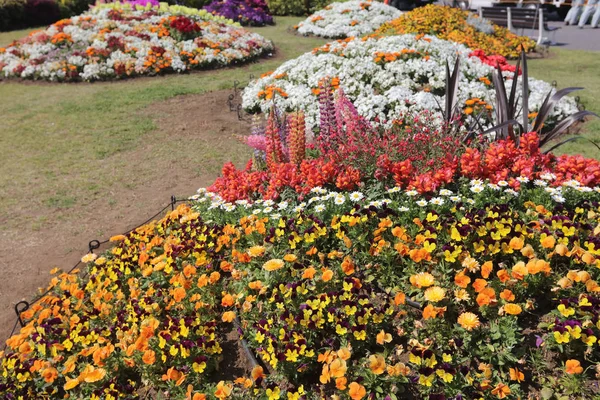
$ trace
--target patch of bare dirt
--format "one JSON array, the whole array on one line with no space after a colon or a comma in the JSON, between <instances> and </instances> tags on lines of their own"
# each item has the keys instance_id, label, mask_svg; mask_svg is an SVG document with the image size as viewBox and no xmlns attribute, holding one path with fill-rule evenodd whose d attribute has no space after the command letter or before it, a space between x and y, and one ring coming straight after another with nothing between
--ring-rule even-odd
<instances>
[{"instance_id":1,"label":"patch of bare dirt","mask_svg":"<svg viewBox=\"0 0 600 400\"><path fill-rule=\"evenodd\" d=\"M70 210L69 219L59 218L53 210L31 209L31 213L43 213L49 223L37 231L26 227L3 231L0 235L0 269L2 276L0 283L0 339L2 344L7 339L16 320L14 307L17 302L31 299L38 293L37 288L46 286L50 278L49 271L56 266L67 271L87 252L88 244L93 239L102 240L136 227L170 202L171 194L181 198L194 194L197 188L211 185L218 174L218 170L207 171L200 168L205 152L212 151L213 165L233 159L239 165L250 153L236 137L249 133L248 123L239 121L235 112L230 112L226 101L232 90L224 90L201 95L180 96L150 106L142 112L154 120L158 129L145 135L142 143L133 150L115 156L105 161L117 165L127 165L127 176L136 185L117 185L111 188L109 193L100 193L97 199L85 205L75 204ZM182 147L189 143L195 147L188 149L188 154L197 155L196 159L161 157L161 153ZM108 194L113 201L106 200Z\"/></svg>"}]
</instances>

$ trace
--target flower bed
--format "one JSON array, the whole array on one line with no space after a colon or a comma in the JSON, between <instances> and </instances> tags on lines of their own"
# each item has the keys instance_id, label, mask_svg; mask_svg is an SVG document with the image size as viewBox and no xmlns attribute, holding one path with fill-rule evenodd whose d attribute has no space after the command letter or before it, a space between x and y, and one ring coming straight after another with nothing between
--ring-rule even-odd
<instances>
[{"instance_id":1,"label":"flower bed","mask_svg":"<svg viewBox=\"0 0 600 400\"><path fill-rule=\"evenodd\" d=\"M324 79L331 79L335 88L339 85L356 105L360 114L370 120L390 126L396 118L410 111L438 110L440 104L444 104L445 86L445 61L453 63L458 53L461 58L461 73L458 97L463 119L467 121L474 115L486 110L481 117L483 124L491 124L495 117L490 108L496 96L492 83L493 68L479 52L473 52L461 44L421 35L402 35L373 39L351 39L335 41L283 64L273 72L249 84L243 94L243 106L247 111L267 113L273 104L285 111L301 110L305 111L308 127L315 127L318 122L318 104L319 84ZM539 109L547 93L554 89L548 83L530 78L530 111L535 113ZM548 128L557 120L576 111L575 100L566 97L553 112L547 123ZM513 76L506 67L505 79ZM499 61L497 56L491 61Z\"/></svg>"},{"instance_id":2,"label":"flower bed","mask_svg":"<svg viewBox=\"0 0 600 400\"><path fill-rule=\"evenodd\" d=\"M442 39L454 41L463 44L472 49L482 49L485 53L501 55L505 57L516 58L519 54L522 46L527 52L535 49L535 41L525 36L519 36L502 27L496 25L469 12L447 6L443 6L430 4L424 7L420 7L406 13L397 19L381 26L375 35L391 35L412 33L434 35Z\"/></svg>"},{"instance_id":3,"label":"flower bed","mask_svg":"<svg viewBox=\"0 0 600 400\"><path fill-rule=\"evenodd\" d=\"M597 395L591 381L600 373L600 284L600 162L576 156L556 156L540 153L538 133L521 134L520 140L474 141L463 147L451 130L438 130L426 113L415 115L401 127L378 131L361 116L340 91L335 102L323 103L320 135L309 146L303 113L281 116L271 112L264 131L264 149L254 160L264 159L264 169L251 164L242 172L227 164L210 191L203 190L161 220L113 238L114 248L102 255L84 255L88 278L62 273L52 279L48 293L21 316L27 326L7 341L7 351L0 354L0 391L8 398L137 399L145 393L174 399L279 398L296 399L338 398L351 400L399 398L440 399L516 399L550 392L559 398L592 398ZM223 332L234 326L265 364L229 381L215 379Z\"/></svg>"},{"instance_id":4,"label":"flower bed","mask_svg":"<svg viewBox=\"0 0 600 400\"><path fill-rule=\"evenodd\" d=\"M343 38L355 36L360 36L373 32L383 24L394 19L399 17L402 13L397 9L382 3L367 1L362 1L353 0L345 2L338 2L328 5L324 9L313 14L293 28L303 35L312 35L330 38Z\"/></svg>"},{"instance_id":5,"label":"flower bed","mask_svg":"<svg viewBox=\"0 0 600 400\"><path fill-rule=\"evenodd\" d=\"M58 22L45 30L32 33L27 37L5 48L0 48L0 78L43 79L53 81L88 81L114 79L143 75L154 75L171 72L181 73L189 70L220 67L248 61L274 49L272 43L261 36L247 31L228 20L203 11L177 6L168 6L163 3L159 8L141 7L134 11L127 5L111 3L100 6L80 16Z\"/></svg>"},{"instance_id":6,"label":"flower bed","mask_svg":"<svg viewBox=\"0 0 600 400\"><path fill-rule=\"evenodd\" d=\"M216 0L203 8L214 15L218 15L232 20L239 23L244 26L262 26L274 24L273 19L269 12L268 6L264 0Z\"/></svg>"}]
</instances>

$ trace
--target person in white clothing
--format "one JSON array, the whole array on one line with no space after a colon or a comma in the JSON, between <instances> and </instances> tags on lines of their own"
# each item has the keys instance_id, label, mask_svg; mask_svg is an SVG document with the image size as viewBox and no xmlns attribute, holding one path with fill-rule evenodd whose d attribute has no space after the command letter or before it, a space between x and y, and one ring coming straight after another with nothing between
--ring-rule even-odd
<instances>
[{"instance_id":1,"label":"person in white clothing","mask_svg":"<svg viewBox=\"0 0 600 400\"><path fill-rule=\"evenodd\" d=\"M582 29L587 22L591 14L593 14L591 25L593 28L597 28L600 21L600 7L599 0L588 0L587 4L582 15L579 20L579 28Z\"/></svg>"},{"instance_id":2,"label":"person in white clothing","mask_svg":"<svg viewBox=\"0 0 600 400\"><path fill-rule=\"evenodd\" d=\"M573 0L571 8L568 13L565 19L566 26L567 25L576 25L579 19L580 13L583 7L585 0Z\"/></svg>"}]
</instances>

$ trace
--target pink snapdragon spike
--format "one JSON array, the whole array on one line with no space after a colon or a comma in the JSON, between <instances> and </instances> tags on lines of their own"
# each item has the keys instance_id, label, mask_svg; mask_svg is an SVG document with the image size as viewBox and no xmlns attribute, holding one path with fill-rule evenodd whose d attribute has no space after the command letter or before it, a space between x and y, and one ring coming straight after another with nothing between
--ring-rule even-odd
<instances>
[{"instance_id":1,"label":"pink snapdragon spike","mask_svg":"<svg viewBox=\"0 0 600 400\"><path fill-rule=\"evenodd\" d=\"M266 152L266 139L264 135L250 135L244 139L246 144L250 147L254 149L262 152Z\"/></svg>"}]
</instances>

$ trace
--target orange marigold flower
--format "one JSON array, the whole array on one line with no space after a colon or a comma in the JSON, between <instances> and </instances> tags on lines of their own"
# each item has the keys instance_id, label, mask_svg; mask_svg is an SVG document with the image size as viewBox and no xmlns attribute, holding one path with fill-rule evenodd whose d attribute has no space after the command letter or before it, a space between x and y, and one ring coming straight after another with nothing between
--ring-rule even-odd
<instances>
[{"instance_id":1,"label":"orange marigold flower","mask_svg":"<svg viewBox=\"0 0 600 400\"><path fill-rule=\"evenodd\" d=\"M431 286L434 284L434 276L429 273L425 272L422 272L417 274L410 277L410 283L414 286L419 288L423 288Z\"/></svg>"},{"instance_id":2,"label":"orange marigold flower","mask_svg":"<svg viewBox=\"0 0 600 400\"><path fill-rule=\"evenodd\" d=\"M265 376L264 371L262 367L257 365L257 366L254 367L251 373L252 379L252 380L256 381L259 379L263 379Z\"/></svg>"},{"instance_id":3,"label":"orange marigold flower","mask_svg":"<svg viewBox=\"0 0 600 400\"><path fill-rule=\"evenodd\" d=\"M403 304L405 304L406 298L405 294L401 292L400 292L396 294L394 298L394 304L397 306Z\"/></svg>"},{"instance_id":4,"label":"orange marigold flower","mask_svg":"<svg viewBox=\"0 0 600 400\"><path fill-rule=\"evenodd\" d=\"M541 246L548 249L556 247L555 246L556 241L555 238L553 236L547 236L541 240Z\"/></svg>"},{"instance_id":5,"label":"orange marigold flower","mask_svg":"<svg viewBox=\"0 0 600 400\"><path fill-rule=\"evenodd\" d=\"M470 331L480 326L480 322L478 316L473 313L469 312L466 312L459 315L458 320L459 325L468 331Z\"/></svg>"},{"instance_id":6,"label":"orange marigold flower","mask_svg":"<svg viewBox=\"0 0 600 400\"><path fill-rule=\"evenodd\" d=\"M481 274L484 279L488 279L489 276L493 269L493 265L492 261L486 261L481 267Z\"/></svg>"},{"instance_id":7,"label":"orange marigold flower","mask_svg":"<svg viewBox=\"0 0 600 400\"><path fill-rule=\"evenodd\" d=\"M248 250L248 254L252 257L257 257L262 256L265 252L266 251L265 247L261 246L254 246L249 249Z\"/></svg>"},{"instance_id":8,"label":"orange marigold flower","mask_svg":"<svg viewBox=\"0 0 600 400\"><path fill-rule=\"evenodd\" d=\"M581 366L579 361L574 359L570 359L566 361L565 368L565 372L572 375L575 374L581 374L583 371L583 367Z\"/></svg>"},{"instance_id":9,"label":"orange marigold flower","mask_svg":"<svg viewBox=\"0 0 600 400\"><path fill-rule=\"evenodd\" d=\"M474 287L475 292L479 293L483 291L487 285L488 283L486 280L482 279L476 279L472 286Z\"/></svg>"},{"instance_id":10,"label":"orange marigold flower","mask_svg":"<svg viewBox=\"0 0 600 400\"><path fill-rule=\"evenodd\" d=\"M177 303L178 302L182 301L185 298L186 294L186 292L184 288L182 287L178 287L173 290L173 297Z\"/></svg>"},{"instance_id":11,"label":"orange marigold flower","mask_svg":"<svg viewBox=\"0 0 600 400\"><path fill-rule=\"evenodd\" d=\"M302 279L313 279L315 274L317 272L315 268L311 266L311 267L308 268L303 272Z\"/></svg>"},{"instance_id":12,"label":"orange marigold flower","mask_svg":"<svg viewBox=\"0 0 600 400\"><path fill-rule=\"evenodd\" d=\"M455 276L454 280L456 285L462 288L466 288L471 281L471 279L461 271L461 272L456 275Z\"/></svg>"},{"instance_id":13,"label":"orange marigold flower","mask_svg":"<svg viewBox=\"0 0 600 400\"><path fill-rule=\"evenodd\" d=\"M366 391L365 387L356 382L351 382L349 386L349 395L352 400L361 400L365 395L366 397Z\"/></svg>"},{"instance_id":14,"label":"orange marigold flower","mask_svg":"<svg viewBox=\"0 0 600 400\"><path fill-rule=\"evenodd\" d=\"M221 305L225 307L229 307L233 305L234 304L234 300L233 296L228 293L224 293L222 298Z\"/></svg>"},{"instance_id":15,"label":"orange marigold flower","mask_svg":"<svg viewBox=\"0 0 600 400\"><path fill-rule=\"evenodd\" d=\"M379 375L385 372L386 366L385 360L383 356L379 355L371 355L369 358L369 367L374 374Z\"/></svg>"},{"instance_id":16,"label":"orange marigold flower","mask_svg":"<svg viewBox=\"0 0 600 400\"><path fill-rule=\"evenodd\" d=\"M446 290L438 286L434 286L429 288L425 291L424 296L427 301L435 303L445 299Z\"/></svg>"},{"instance_id":17,"label":"orange marigold flower","mask_svg":"<svg viewBox=\"0 0 600 400\"><path fill-rule=\"evenodd\" d=\"M329 370L330 374L331 377L336 378L342 377L346 374L347 368L346 361L340 358L335 358L337 359L333 360L329 366Z\"/></svg>"},{"instance_id":18,"label":"orange marigold flower","mask_svg":"<svg viewBox=\"0 0 600 400\"><path fill-rule=\"evenodd\" d=\"M325 283L326 282L330 281L333 277L333 271L329 269L325 269L327 270L323 271L322 279Z\"/></svg>"},{"instance_id":19,"label":"orange marigold flower","mask_svg":"<svg viewBox=\"0 0 600 400\"><path fill-rule=\"evenodd\" d=\"M511 392L510 387L502 383L498 383L494 389L492 390L492 394L501 399L502 399L508 396Z\"/></svg>"},{"instance_id":20,"label":"orange marigold flower","mask_svg":"<svg viewBox=\"0 0 600 400\"><path fill-rule=\"evenodd\" d=\"M518 304L510 303L506 303L508 304L504 305L504 310L507 314L514 315L518 315L522 312L522 308Z\"/></svg>"},{"instance_id":21,"label":"orange marigold flower","mask_svg":"<svg viewBox=\"0 0 600 400\"><path fill-rule=\"evenodd\" d=\"M42 377L43 377L45 382L48 383L53 383L54 381L58 376L58 372L55 368L51 367L50 367L43 369L41 372Z\"/></svg>"},{"instance_id":22,"label":"orange marigold flower","mask_svg":"<svg viewBox=\"0 0 600 400\"><path fill-rule=\"evenodd\" d=\"M290 262L294 262L298 259L297 258L295 255L291 254L286 254L283 258L285 261Z\"/></svg>"},{"instance_id":23,"label":"orange marigold flower","mask_svg":"<svg viewBox=\"0 0 600 400\"><path fill-rule=\"evenodd\" d=\"M225 322L232 322L235 318L236 315L234 311L227 311L223 313L222 317L222 321Z\"/></svg>"},{"instance_id":24,"label":"orange marigold flower","mask_svg":"<svg viewBox=\"0 0 600 400\"><path fill-rule=\"evenodd\" d=\"M384 345L384 343L388 343L391 342L392 338L391 334L389 333L387 333L383 330L382 330L377 334L376 338L376 342L380 345Z\"/></svg>"},{"instance_id":25,"label":"orange marigold flower","mask_svg":"<svg viewBox=\"0 0 600 400\"><path fill-rule=\"evenodd\" d=\"M521 382L524 380L524 374L519 369L515 368L510 368L509 371L510 375L510 379L514 381Z\"/></svg>"},{"instance_id":26,"label":"orange marigold flower","mask_svg":"<svg viewBox=\"0 0 600 400\"><path fill-rule=\"evenodd\" d=\"M275 271L281 269L284 265L284 261L280 259L272 259L268 261L263 265L264 269L268 271Z\"/></svg>"},{"instance_id":27,"label":"orange marigold flower","mask_svg":"<svg viewBox=\"0 0 600 400\"><path fill-rule=\"evenodd\" d=\"M342 359L343 360L348 360L351 356L351 352L349 348L347 347L341 347L337 352L338 357Z\"/></svg>"},{"instance_id":28,"label":"orange marigold flower","mask_svg":"<svg viewBox=\"0 0 600 400\"><path fill-rule=\"evenodd\" d=\"M336 378L336 388L339 390L345 390L347 386L346 387L347 382L347 378L345 377L339 377L341 378Z\"/></svg>"},{"instance_id":29,"label":"orange marigold flower","mask_svg":"<svg viewBox=\"0 0 600 400\"><path fill-rule=\"evenodd\" d=\"M514 301L515 299L515 297L512 291L508 289L504 289L500 294L500 296L503 300L508 301Z\"/></svg>"},{"instance_id":30,"label":"orange marigold flower","mask_svg":"<svg viewBox=\"0 0 600 400\"><path fill-rule=\"evenodd\" d=\"M149 349L145 351L142 357L142 361L146 364L150 365L154 364L155 360L155 352L152 350Z\"/></svg>"},{"instance_id":31,"label":"orange marigold flower","mask_svg":"<svg viewBox=\"0 0 600 400\"><path fill-rule=\"evenodd\" d=\"M518 237L513 237L510 241L509 243L509 247L514 250L521 250L524 246L524 241L522 238Z\"/></svg>"},{"instance_id":32,"label":"orange marigold flower","mask_svg":"<svg viewBox=\"0 0 600 400\"><path fill-rule=\"evenodd\" d=\"M226 385L224 381L220 381L217 385L215 392L215 396L219 399L224 399L230 396L230 395L232 391L232 386L227 384Z\"/></svg>"}]
</instances>

